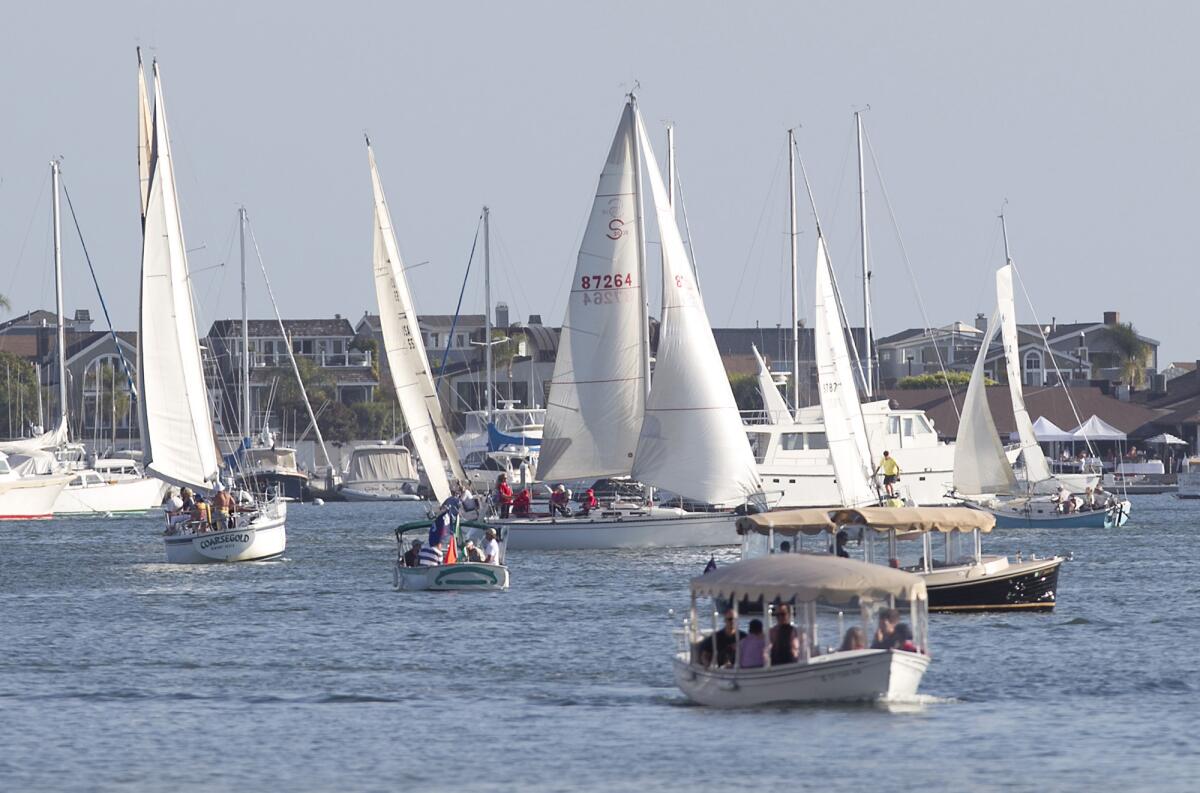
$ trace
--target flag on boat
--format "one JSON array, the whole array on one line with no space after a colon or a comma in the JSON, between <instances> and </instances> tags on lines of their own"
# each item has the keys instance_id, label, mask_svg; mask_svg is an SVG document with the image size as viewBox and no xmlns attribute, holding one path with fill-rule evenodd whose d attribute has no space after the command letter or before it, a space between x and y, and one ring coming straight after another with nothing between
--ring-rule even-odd
<instances>
[{"instance_id":1,"label":"flag on boat","mask_svg":"<svg viewBox=\"0 0 1200 793\"><path fill-rule=\"evenodd\" d=\"M710 555L710 558L705 567L702 574L706 574L712 571L717 569L717 564L715 560L715 555Z\"/></svg>"}]
</instances>

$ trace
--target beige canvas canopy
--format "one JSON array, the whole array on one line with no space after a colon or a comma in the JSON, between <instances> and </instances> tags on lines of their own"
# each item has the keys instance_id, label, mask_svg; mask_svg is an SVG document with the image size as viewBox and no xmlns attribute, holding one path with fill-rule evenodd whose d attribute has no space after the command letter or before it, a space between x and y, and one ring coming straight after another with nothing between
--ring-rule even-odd
<instances>
[{"instance_id":1,"label":"beige canvas canopy","mask_svg":"<svg viewBox=\"0 0 1200 793\"><path fill-rule=\"evenodd\" d=\"M734 599L797 600L804 602L820 602L836 605L846 605L856 600L863 603L883 602L893 598L910 601L927 599L925 581L917 575L888 567L832 556L793 553L772 555L743 561L712 570L690 581L692 596Z\"/></svg>"},{"instance_id":2,"label":"beige canvas canopy","mask_svg":"<svg viewBox=\"0 0 1200 793\"><path fill-rule=\"evenodd\" d=\"M736 524L740 534L755 533L766 534L769 530L782 535L833 533L843 526L864 526L880 532L896 531L902 534L928 532L974 531L990 532L995 525L995 517L988 512L960 507L864 507L852 509L800 509L761 513L740 518Z\"/></svg>"}]
</instances>

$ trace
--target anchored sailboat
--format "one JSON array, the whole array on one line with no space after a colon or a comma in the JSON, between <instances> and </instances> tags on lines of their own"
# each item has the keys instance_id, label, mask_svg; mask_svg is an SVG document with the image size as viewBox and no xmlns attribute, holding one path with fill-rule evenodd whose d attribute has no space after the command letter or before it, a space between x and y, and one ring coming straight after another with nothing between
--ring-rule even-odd
<instances>
[{"instance_id":1,"label":"anchored sailboat","mask_svg":"<svg viewBox=\"0 0 1200 793\"><path fill-rule=\"evenodd\" d=\"M169 483L205 494L220 487L220 462L202 364L159 70L153 63L154 96L148 165L149 181L144 207L139 333L138 399L146 470ZM193 563L264 560L281 556L286 548L285 504L276 499L237 513L234 527L211 531L204 521L179 521L170 526L164 539L168 563ZM139 136L145 128L146 103L141 102Z\"/></svg>"}]
</instances>

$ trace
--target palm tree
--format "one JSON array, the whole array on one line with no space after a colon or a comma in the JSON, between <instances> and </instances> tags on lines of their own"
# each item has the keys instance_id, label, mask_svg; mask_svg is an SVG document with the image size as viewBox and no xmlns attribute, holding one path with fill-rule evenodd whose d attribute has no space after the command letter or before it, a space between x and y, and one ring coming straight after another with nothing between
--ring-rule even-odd
<instances>
[{"instance_id":1,"label":"palm tree","mask_svg":"<svg viewBox=\"0 0 1200 793\"><path fill-rule=\"evenodd\" d=\"M1149 345L1140 337L1131 323L1118 323L1104 327L1104 332L1112 345L1122 381L1134 389L1144 385L1146 366L1151 351Z\"/></svg>"}]
</instances>

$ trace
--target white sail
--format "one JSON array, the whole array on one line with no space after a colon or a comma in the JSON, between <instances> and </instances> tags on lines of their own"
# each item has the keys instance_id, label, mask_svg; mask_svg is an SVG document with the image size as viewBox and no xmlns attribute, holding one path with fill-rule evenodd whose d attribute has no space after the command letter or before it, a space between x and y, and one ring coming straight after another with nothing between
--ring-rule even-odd
<instances>
[{"instance_id":1,"label":"white sail","mask_svg":"<svg viewBox=\"0 0 1200 793\"><path fill-rule=\"evenodd\" d=\"M445 423L431 374L410 290L403 272L404 268L373 151L368 144L368 152L375 208L374 257L374 278L384 346L397 398L409 431L412 445L423 465L432 490L439 502L451 496L445 465L449 462L453 476L461 481L466 479ZM445 459L439 445L439 439L447 453Z\"/></svg>"},{"instance_id":2,"label":"white sail","mask_svg":"<svg viewBox=\"0 0 1200 793\"><path fill-rule=\"evenodd\" d=\"M1034 432L1032 421L1024 403L1013 290L1013 266L1009 263L997 270L996 278L997 309L1001 318L1001 334L1011 400L1028 484L1031 489L1053 492L1058 487Z\"/></svg>"},{"instance_id":3,"label":"white sail","mask_svg":"<svg viewBox=\"0 0 1200 793\"><path fill-rule=\"evenodd\" d=\"M604 476L622 476L630 474L645 406L644 351L640 301L645 300L638 274L638 258L641 245L637 212L635 169L635 118L632 106L627 103L603 168L571 285L548 399L537 476L544 481Z\"/></svg>"},{"instance_id":4,"label":"white sail","mask_svg":"<svg viewBox=\"0 0 1200 793\"><path fill-rule=\"evenodd\" d=\"M790 411L763 358L756 347L752 345L758 368L757 379L765 413L770 424L790 423L793 419Z\"/></svg>"},{"instance_id":5,"label":"white sail","mask_svg":"<svg viewBox=\"0 0 1200 793\"><path fill-rule=\"evenodd\" d=\"M1017 492L1017 483L997 431L987 400L984 366L1000 317L998 311L989 322L971 376L955 442L953 482L955 491L969 495Z\"/></svg>"},{"instance_id":6,"label":"white sail","mask_svg":"<svg viewBox=\"0 0 1200 793\"><path fill-rule=\"evenodd\" d=\"M859 506L878 502L878 496L872 486L872 459L867 433L833 283L829 260L823 236L818 233L816 270L814 335L820 399L827 439L841 501L844 506Z\"/></svg>"},{"instance_id":7,"label":"white sail","mask_svg":"<svg viewBox=\"0 0 1200 793\"><path fill-rule=\"evenodd\" d=\"M149 471L171 483L201 488L217 479L220 460L215 440L195 320L184 239L173 170L165 108L157 64L154 68L155 105L153 118L154 152L150 165L150 187L145 216L141 277L138 389L141 410L144 457Z\"/></svg>"},{"instance_id":8,"label":"white sail","mask_svg":"<svg viewBox=\"0 0 1200 793\"><path fill-rule=\"evenodd\" d=\"M153 153L153 121L151 113L140 49L138 47L138 153L139 175L139 192L141 215L144 224L146 216L150 185L151 158Z\"/></svg>"},{"instance_id":9,"label":"white sail","mask_svg":"<svg viewBox=\"0 0 1200 793\"><path fill-rule=\"evenodd\" d=\"M0 452L11 455L32 454L38 451L55 449L68 442L68 428L65 416L60 416L58 426L54 429L29 438L23 438L0 442Z\"/></svg>"},{"instance_id":10,"label":"white sail","mask_svg":"<svg viewBox=\"0 0 1200 793\"><path fill-rule=\"evenodd\" d=\"M690 498L717 504L740 501L762 492L754 459L732 392L658 166L639 117L635 116L640 133L637 137L649 176L663 252L663 280L665 291L653 382L635 455L632 474L638 480Z\"/></svg>"}]
</instances>

